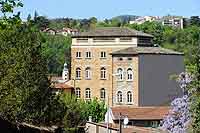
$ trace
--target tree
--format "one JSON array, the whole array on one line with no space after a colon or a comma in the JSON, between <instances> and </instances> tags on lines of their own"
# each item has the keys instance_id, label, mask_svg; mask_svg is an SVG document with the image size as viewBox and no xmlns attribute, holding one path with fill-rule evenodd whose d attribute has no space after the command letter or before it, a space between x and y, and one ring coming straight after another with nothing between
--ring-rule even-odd
<instances>
[{"instance_id":1,"label":"tree","mask_svg":"<svg viewBox=\"0 0 200 133\"><path fill-rule=\"evenodd\" d=\"M38 17L35 16L34 20L34 24L39 28L37 29L43 30L49 27L50 22L49 21L45 16L36 16Z\"/></svg>"},{"instance_id":2,"label":"tree","mask_svg":"<svg viewBox=\"0 0 200 133\"><path fill-rule=\"evenodd\" d=\"M96 26L97 22L97 18L93 17L92 16L89 20L90 25L90 29L94 29Z\"/></svg>"},{"instance_id":3,"label":"tree","mask_svg":"<svg viewBox=\"0 0 200 133\"><path fill-rule=\"evenodd\" d=\"M33 30L25 25L21 25L23 26L19 27L7 30L8 29L1 30L0 39L1 44L0 48L2 52L1 52L0 56L1 62L1 80L0 85L1 95L0 99L1 113L1 117L4 117L5 119L19 121L23 120L30 121L40 121L42 118L41 112L46 104L46 97L49 90L49 83L47 77L47 70L46 63L41 54L41 39L39 32Z\"/></svg>"},{"instance_id":4,"label":"tree","mask_svg":"<svg viewBox=\"0 0 200 133\"><path fill-rule=\"evenodd\" d=\"M197 47L199 48L195 51L196 53L194 54L195 58L192 65L192 72L194 76L194 80L195 79L191 87L192 90L194 90L194 92L191 98L191 102L193 103L191 105L192 119L193 117L192 121L193 131L196 132L200 132L200 92L199 94L200 90L200 47L199 47ZM199 45L200 46L200 42L199 41Z\"/></svg>"},{"instance_id":5,"label":"tree","mask_svg":"<svg viewBox=\"0 0 200 133\"><path fill-rule=\"evenodd\" d=\"M28 22L32 21L31 20L31 14L28 14L27 21Z\"/></svg>"},{"instance_id":6,"label":"tree","mask_svg":"<svg viewBox=\"0 0 200 133\"><path fill-rule=\"evenodd\" d=\"M56 74L61 75L63 67L63 65L65 62L70 65L71 59L71 53L70 49L71 43L71 38L69 37L65 37L61 35L51 35L43 34L43 36L45 41L46 42L42 43L42 53L45 58L47 61L48 69L48 73L51 74Z\"/></svg>"},{"instance_id":7,"label":"tree","mask_svg":"<svg viewBox=\"0 0 200 133\"><path fill-rule=\"evenodd\" d=\"M194 25L199 26L200 26L200 20L199 16L191 16L190 21L190 25L196 26Z\"/></svg>"},{"instance_id":8,"label":"tree","mask_svg":"<svg viewBox=\"0 0 200 133\"><path fill-rule=\"evenodd\" d=\"M161 129L162 129L169 132L170 133L184 133L188 130L189 124L191 120L190 109L190 99L189 95L192 93L188 93L188 87L192 81L192 77L187 73L181 73L179 76L178 81L180 84L180 86L185 93L185 94L183 97L174 99L171 103L171 108L168 115L167 115L161 123Z\"/></svg>"}]
</instances>

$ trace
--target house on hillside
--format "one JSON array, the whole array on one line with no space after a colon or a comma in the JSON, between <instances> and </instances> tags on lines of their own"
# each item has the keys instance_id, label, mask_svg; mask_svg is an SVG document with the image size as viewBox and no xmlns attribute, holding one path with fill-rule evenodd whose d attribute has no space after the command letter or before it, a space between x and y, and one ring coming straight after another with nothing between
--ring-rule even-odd
<instances>
[{"instance_id":1,"label":"house on hillside","mask_svg":"<svg viewBox=\"0 0 200 133\"><path fill-rule=\"evenodd\" d=\"M42 31L42 32L52 35L56 35L57 33L58 32L54 29L50 28L47 28Z\"/></svg>"}]
</instances>

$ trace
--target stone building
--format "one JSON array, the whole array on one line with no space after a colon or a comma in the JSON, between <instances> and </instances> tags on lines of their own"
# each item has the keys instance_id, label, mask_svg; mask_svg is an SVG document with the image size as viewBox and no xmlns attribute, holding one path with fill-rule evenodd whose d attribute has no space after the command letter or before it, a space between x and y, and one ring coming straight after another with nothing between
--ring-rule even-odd
<instances>
[{"instance_id":1,"label":"stone building","mask_svg":"<svg viewBox=\"0 0 200 133\"><path fill-rule=\"evenodd\" d=\"M112 27L106 28L98 28L72 36L71 57L71 77L77 98L81 98L88 100L95 97L106 102L111 106L155 106L166 105L176 96L181 94L181 90L177 90L178 87L176 82L170 79L170 75L178 74L184 70L183 59L183 54L181 53L159 47L155 47L152 43L153 36L142 32L126 28Z\"/></svg>"}]
</instances>

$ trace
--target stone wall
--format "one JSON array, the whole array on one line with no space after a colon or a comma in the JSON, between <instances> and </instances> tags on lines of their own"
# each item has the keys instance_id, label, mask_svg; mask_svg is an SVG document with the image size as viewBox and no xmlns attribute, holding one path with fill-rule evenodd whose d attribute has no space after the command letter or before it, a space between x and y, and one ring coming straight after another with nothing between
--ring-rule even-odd
<instances>
[{"instance_id":1,"label":"stone wall","mask_svg":"<svg viewBox=\"0 0 200 133\"><path fill-rule=\"evenodd\" d=\"M120 68L124 69L123 70L123 76L124 74L123 80L118 80L118 77L120 76L115 76L113 79L113 94L114 106L116 106L120 105L120 106L124 105L133 106L137 106L138 104L138 70L139 72L138 63L138 57L136 56L114 56L113 59L113 73L117 73L117 69ZM128 81L127 78L127 72L128 68L131 68L133 71L133 79L132 81ZM118 103L117 100L117 93L118 91L122 91L123 95L123 101L122 103ZM131 91L133 96L133 101L132 103L128 103L127 100L127 92L130 91Z\"/></svg>"}]
</instances>

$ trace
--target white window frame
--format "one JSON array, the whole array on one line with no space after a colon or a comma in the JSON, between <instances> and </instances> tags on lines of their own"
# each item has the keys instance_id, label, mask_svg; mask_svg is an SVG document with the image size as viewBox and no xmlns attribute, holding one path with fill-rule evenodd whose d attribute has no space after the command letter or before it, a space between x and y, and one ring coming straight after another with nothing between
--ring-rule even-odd
<instances>
[{"instance_id":1,"label":"white window frame","mask_svg":"<svg viewBox=\"0 0 200 133\"><path fill-rule=\"evenodd\" d=\"M127 81L133 81L133 69L132 68L128 68L127 71Z\"/></svg>"},{"instance_id":2,"label":"white window frame","mask_svg":"<svg viewBox=\"0 0 200 133\"><path fill-rule=\"evenodd\" d=\"M133 102L133 95L131 91L128 91L127 94L127 102L128 104L132 104Z\"/></svg>"},{"instance_id":3,"label":"white window frame","mask_svg":"<svg viewBox=\"0 0 200 133\"><path fill-rule=\"evenodd\" d=\"M117 103L122 103L123 101L123 95L122 91L118 91L117 94Z\"/></svg>"},{"instance_id":4,"label":"white window frame","mask_svg":"<svg viewBox=\"0 0 200 133\"><path fill-rule=\"evenodd\" d=\"M106 52L105 51L101 51L100 56L100 58L106 58Z\"/></svg>"},{"instance_id":5,"label":"white window frame","mask_svg":"<svg viewBox=\"0 0 200 133\"><path fill-rule=\"evenodd\" d=\"M119 81L123 81L124 77L124 72L122 68L118 68L117 71L118 76L117 77L118 82Z\"/></svg>"},{"instance_id":6,"label":"white window frame","mask_svg":"<svg viewBox=\"0 0 200 133\"><path fill-rule=\"evenodd\" d=\"M75 92L77 99L80 99L81 95L81 91L80 88L76 88Z\"/></svg>"},{"instance_id":7,"label":"white window frame","mask_svg":"<svg viewBox=\"0 0 200 133\"><path fill-rule=\"evenodd\" d=\"M106 92L105 88L101 88L100 91L100 96L101 100L105 100L106 98Z\"/></svg>"},{"instance_id":8,"label":"white window frame","mask_svg":"<svg viewBox=\"0 0 200 133\"><path fill-rule=\"evenodd\" d=\"M85 79L89 80L90 78L91 80L91 69L92 68L88 67L85 69Z\"/></svg>"},{"instance_id":9,"label":"white window frame","mask_svg":"<svg viewBox=\"0 0 200 133\"><path fill-rule=\"evenodd\" d=\"M76 68L76 79L81 79L81 70L78 66L78 68Z\"/></svg>"},{"instance_id":10,"label":"white window frame","mask_svg":"<svg viewBox=\"0 0 200 133\"><path fill-rule=\"evenodd\" d=\"M86 88L85 91L85 99L91 99L91 92L90 88Z\"/></svg>"},{"instance_id":11,"label":"white window frame","mask_svg":"<svg viewBox=\"0 0 200 133\"><path fill-rule=\"evenodd\" d=\"M78 51L76 53L76 58L81 58L81 53L82 52Z\"/></svg>"},{"instance_id":12,"label":"white window frame","mask_svg":"<svg viewBox=\"0 0 200 133\"><path fill-rule=\"evenodd\" d=\"M86 54L86 58L89 59L93 56L92 55L90 51L87 51Z\"/></svg>"},{"instance_id":13,"label":"white window frame","mask_svg":"<svg viewBox=\"0 0 200 133\"><path fill-rule=\"evenodd\" d=\"M106 68L104 67L103 66L100 70L100 78L102 79L106 79Z\"/></svg>"}]
</instances>

